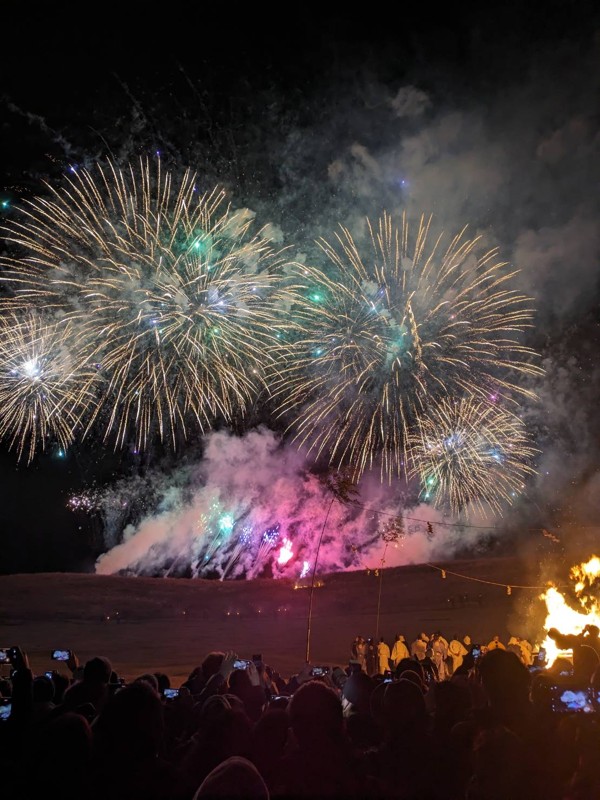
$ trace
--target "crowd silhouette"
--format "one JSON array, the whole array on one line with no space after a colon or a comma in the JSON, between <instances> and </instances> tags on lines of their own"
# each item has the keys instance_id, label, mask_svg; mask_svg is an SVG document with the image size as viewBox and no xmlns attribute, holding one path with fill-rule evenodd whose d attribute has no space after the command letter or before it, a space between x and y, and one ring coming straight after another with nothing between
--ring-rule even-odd
<instances>
[{"instance_id":1,"label":"crowd silhouette","mask_svg":"<svg viewBox=\"0 0 600 800\"><path fill-rule=\"evenodd\" d=\"M286 679L258 655L242 660L233 652L211 651L176 690L165 673L146 673L126 682L115 673L107 657L94 657L82 666L71 652L63 670L35 676L22 649L12 646L6 656L11 676L0 682L0 762L4 798L60 798L64 800L186 800L209 797L296 798L322 797L469 800L587 800L600 796L600 772L596 767L600 746L598 661L588 659L599 633L591 630L572 642L577 667L562 659L546 670L529 642L513 636L506 645L495 635L485 647L472 642L468 636L445 638L440 632L421 634L409 642L399 633L392 644L356 637L344 666L305 665Z\"/></svg>"}]
</instances>

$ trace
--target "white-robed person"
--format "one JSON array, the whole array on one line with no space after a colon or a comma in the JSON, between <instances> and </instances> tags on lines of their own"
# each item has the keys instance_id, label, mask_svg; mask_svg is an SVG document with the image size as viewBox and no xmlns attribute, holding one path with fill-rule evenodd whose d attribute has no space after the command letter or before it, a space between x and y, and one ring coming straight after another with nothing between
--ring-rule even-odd
<instances>
[{"instance_id":1,"label":"white-robed person","mask_svg":"<svg viewBox=\"0 0 600 800\"><path fill-rule=\"evenodd\" d=\"M406 644L405 637L400 634L396 634L395 641L391 653L391 659L395 668L400 662L402 660L410 657L410 653Z\"/></svg>"},{"instance_id":2,"label":"white-robed person","mask_svg":"<svg viewBox=\"0 0 600 800\"><path fill-rule=\"evenodd\" d=\"M380 637L380 640L377 646L378 668L378 674L383 675L385 671L390 669L390 657L391 655L389 645L385 642L383 637Z\"/></svg>"},{"instance_id":3,"label":"white-robed person","mask_svg":"<svg viewBox=\"0 0 600 800\"><path fill-rule=\"evenodd\" d=\"M411 655L417 659L417 660L422 661L425 657L429 642L429 638L423 631L417 639L412 642L411 647Z\"/></svg>"},{"instance_id":4,"label":"white-robed person","mask_svg":"<svg viewBox=\"0 0 600 800\"><path fill-rule=\"evenodd\" d=\"M468 654L468 651L462 642L458 638L456 633L448 646L448 653L452 660L452 668L453 674L462 665L464 657Z\"/></svg>"}]
</instances>

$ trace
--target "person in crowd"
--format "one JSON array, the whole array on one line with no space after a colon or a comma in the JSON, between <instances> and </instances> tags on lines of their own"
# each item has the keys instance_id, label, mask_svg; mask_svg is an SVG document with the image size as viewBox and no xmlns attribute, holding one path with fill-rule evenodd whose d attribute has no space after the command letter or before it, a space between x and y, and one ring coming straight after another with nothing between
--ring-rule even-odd
<instances>
[{"instance_id":1,"label":"person in crowd","mask_svg":"<svg viewBox=\"0 0 600 800\"><path fill-rule=\"evenodd\" d=\"M573 655L573 664L574 676L588 682L593 674L600 664L600 645L599 628L594 625L586 625L581 633L577 635L569 635L561 634L557 629L551 628L547 634L553 639L560 648L565 650L572 649Z\"/></svg>"},{"instance_id":2,"label":"person in crowd","mask_svg":"<svg viewBox=\"0 0 600 800\"><path fill-rule=\"evenodd\" d=\"M292 698L289 709L291 727L296 745L282 760L278 785L275 793L288 797L333 797L356 798L367 796L359 770L353 760L347 739L344 734L342 707L340 700L334 691L318 681L310 681L301 686ZM361 674L354 677L362 679Z\"/></svg>"},{"instance_id":3,"label":"person in crowd","mask_svg":"<svg viewBox=\"0 0 600 800\"><path fill-rule=\"evenodd\" d=\"M445 651L441 648L437 648L431 647L431 660L435 668L435 677L437 681L446 681L450 676L450 670L449 670L446 662Z\"/></svg>"},{"instance_id":4,"label":"person in crowd","mask_svg":"<svg viewBox=\"0 0 600 800\"><path fill-rule=\"evenodd\" d=\"M382 675L390 668L390 661L391 655L389 645L384 640L382 635L378 644L377 649L378 669L378 673Z\"/></svg>"},{"instance_id":5,"label":"person in crowd","mask_svg":"<svg viewBox=\"0 0 600 800\"><path fill-rule=\"evenodd\" d=\"M487 652L499 649L504 650L507 648L500 641L499 635L495 635L492 639L487 646Z\"/></svg>"},{"instance_id":6,"label":"person in crowd","mask_svg":"<svg viewBox=\"0 0 600 800\"><path fill-rule=\"evenodd\" d=\"M421 633L419 637L412 642L411 647L411 655L419 660L423 660L425 657L428 649L429 637L425 633Z\"/></svg>"},{"instance_id":7,"label":"person in crowd","mask_svg":"<svg viewBox=\"0 0 600 800\"><path fill-rule=\"evenodd\" d=\"M464 658L468 652L465 646L459 639L457 634L455 633L448 646L448 655L450 656L452 663L452 673L456 672L462 664Z\"/></svg>"},{"instance_id":8,"label":"person in crowd","mask_svg":"<svg viewBox=\"0 0 600 800\"><path fill-rule=\"evenodd\" d=\"M444 660L447 657L448 647L448 642L442 635L440 631L436 631L431 637L430 642L432 649L434 653L439 653Z\"/></svg>"},{"instance_id":9,"label":"person in crowd","mask_svg":"<svg viewBox=\"0 0 600 800\"><path fill-rule=\"evenodd\" d=\"M366 670L368 675L373 675L377 673L378 667L377 648L373 639L374 638L368 638L366 644Z\"/></svg>"},{"instance_id":10,"label":"person in crowd","mask_svg":"<svg viewBox=\"0 0 600 800\"><path fill-rule=\"evenodd\" d=\"M75 682L65 693L63 706L65 711L75 711L80 707L89 704L95 712L100 712L109 698L109 691L108 687L112 671L111 661L104 657L95 657L87 661L81 673L81 680Z\"/></svg>"},{"instance_id":11,"label":"person in crowd","mask_svg":"<svg viewBox=\"0 0 600 800\"><path fill-rule=\"evenodd\" d=\"M532 666L534 658L533 655L533 647L531 643L526 639L519 639L519 644L521 648L522 654L522 659L524 664L528 667Z\"/></svg>"},{"instance_id":12,"label":"person in crowd","mask_svg":"<svg viewBox=\"0 0 600 800\"><path fill-rule=\"evenodd\" d=\"M523 658L522 649L520 645L519 637L511 636L508 641L506 648L507 652L513 652L524 664Z\"/></svg>"},{"instance_id":13,"label":"person in crowd","mask_svg":"<svg viewBox=\"0 0 600 800\"><path fill-rule=\"evenodd\" d=\"M360 663L361 669L366 671L367 667L367 643L365 639L361 636L359 636L356 646L356 660Z\"/></svg>"},{"instance_id":14,"label":"person in crowd","mask_svg":"<svg viewBox=\"0 0 600 800\"><path fill-rule=\"evenodd\" d=\"M403 659L411 657L404 636L400 634L396 634L395 640L393 646L390 657L393 663L394 669Z\"/></svg>"}]
</instances>

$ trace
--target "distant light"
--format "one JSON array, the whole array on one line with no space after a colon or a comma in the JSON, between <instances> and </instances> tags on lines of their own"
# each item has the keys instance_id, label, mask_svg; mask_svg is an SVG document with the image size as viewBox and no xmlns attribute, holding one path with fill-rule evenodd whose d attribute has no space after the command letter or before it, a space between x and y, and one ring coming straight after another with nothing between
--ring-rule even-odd
<instances>
[{"instance_id":1,"label":"distant light","mask_svg":"<svg viewBox=\"0 0 600 800\"><path fill-rule=\"evenodd\" d=\"M27 377L35 379L39 379L40 369L38 363L36 359L31 359L23 363L22 367L23 371Z\"/></svg>"},{"instance_id":2,"label":"distant light","mask_svg":"<svg viewBox=\"0 0 600 800\"><path fill-rule=\"evenodd\" d=\"M221 531L227 532L231 531L234 525L234 519L231 514L227 514L220 518L219 527Z\"/></svg>"},{"instance_id":3,"label":"distant light","mask_svg":"<svg viewBox=\"0 0 600 800\"><path fill-rule=\"evenodd\" d=\"M3 200L1 204L2 209L4 209L8 208L10 204L8 200Z\"/></svg>"},{"instance_id":4,"label":"distant light","mask_svg":"<svg viewBox=\"0 0 600 800\"><path fill-rule=\"evenodd\" d=\"M283 543L281 547L277 561L280 565L284 565L292 558L294 554L292 548L292 544L290 540L284 537Z\"/></svg>"}]
</instances>

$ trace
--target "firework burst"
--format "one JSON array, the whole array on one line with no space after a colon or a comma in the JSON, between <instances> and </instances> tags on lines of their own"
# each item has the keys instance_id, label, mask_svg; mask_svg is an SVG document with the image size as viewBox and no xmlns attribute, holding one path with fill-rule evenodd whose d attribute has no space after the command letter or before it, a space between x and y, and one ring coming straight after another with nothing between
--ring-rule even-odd
<instances>
[{"instance_id":1,"label":"firework burst","mask_svg":"<svg viewBox=\"0 0 600 800\"><path fill-rule=\"evenodd\" d=\"M264 374L275 345L280 303L288 298L278 277L281 260L271 247L264 231L251 232L252 213L230 211L222 192L196 193L196 176L188 170L178 183L157 164L142 162L121 172L111 162L92 171L79 170L59 190L48 186L50 198L37 198L24 206L22 219L4 230L7 240L21 250L19 257L2 259L4 277L14 293L13 302L22 308L33 306L57 313L76 331L89 363L95 365L102 384L86 387L100 399L98 409L90 409L88 428L95 422L121 446L128 437L135 437L137 448L144 448L155 433L175 446L178 433L185 437L192 428L205 432L218 419L229 421L246 410L265 383Z\"/></svg>"},{"instance_id":2,"label":"firework burst","mask_svg":"<svg viewBox=\"0 0 600 800\"><path fill-rule=\"evenodd\" d=\"M288 361L277 384L281 413L293 415L291 426L297 439L336 466L349 464L357 478L380 457L382 477L391 478L404 472L408 437L416 421L432 400L448 395L482 397L493 392L499 400L515 403L518 396L533 396L524 385L523 376L539 374L534 352L520 343L521 334L531 321L530 300L508 287L515 273L506 270L494 250L478 257L475 252L479 240L465 238L463 231L444 248L441 235L431 245L428 241L430 222L421 218L413 243L405 217L398 228L386 213L374 226L367 220L371 242L362 249L343 226L332 244L324 239L318 242L327 260L326 271L304 268L305 280L310 283L298 316L301 329L285 354Z\"/></svg>"},{"instance_id":3,"label":"firework burst","mask_svg":"<svg viewBox=\"0 0 600 800\"><path fill-rule=\"evenodd\" d=\"M500 513L504 503L511 504L522 491L526 477L534 472L532 461L537 451L532 446L521 419L492 403L472 398L458 401L444 399L418 418L414 432L409 437L411 464L410 475L420 477L424 498L437 506L448 504L454 512L463 511L470 505L485 511L491 509Z\"/></svg>"},{"instance_id":4,"label":"firework burst","mask_svg":"<svg viewBox=\"0 0 600 800\"><path fill-rule=\"evenodd\" d=\"M0 437L7 439L11 448L16 448L19 459L25 455L30 462L38 446L43 449L48 442L56 442L63 452L70 444L84 408L88 406L90 400L82 389L92 376L93 372L80 365L86 361L73 349L74 343L70 324L58 325L45 320L37 313L20 314L7 312L0 319Z\"/></svg>"}]
</instances>

